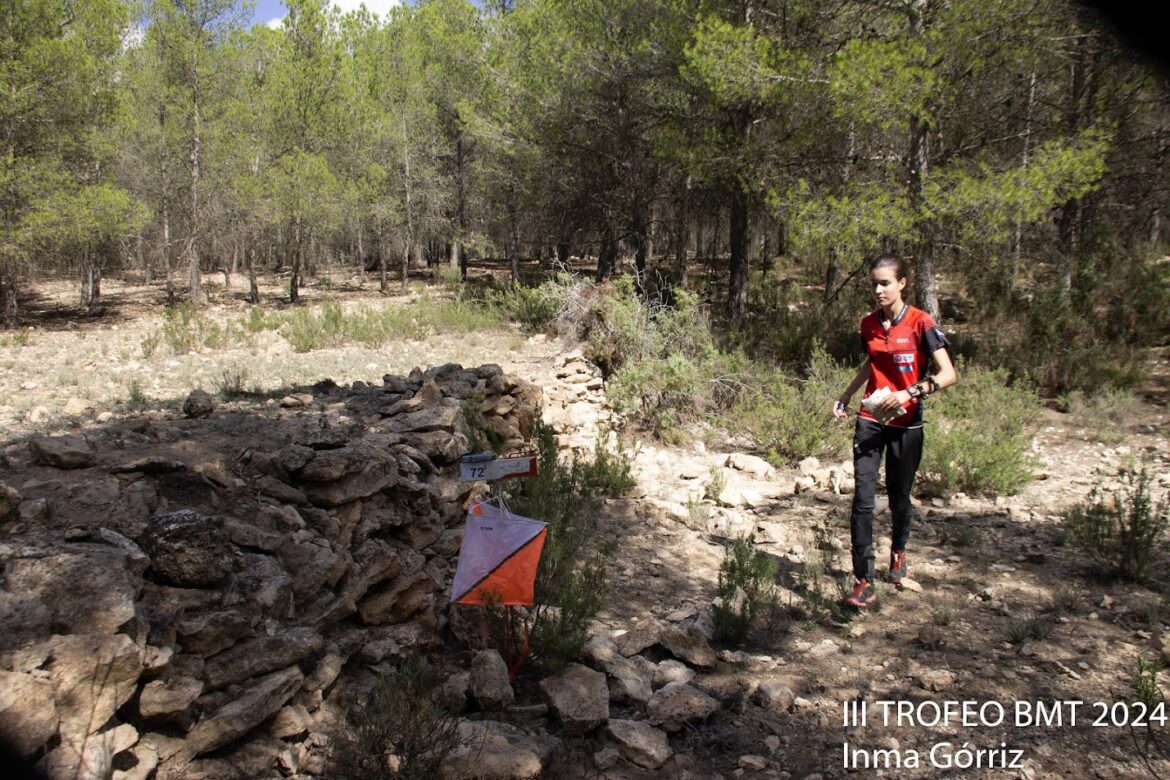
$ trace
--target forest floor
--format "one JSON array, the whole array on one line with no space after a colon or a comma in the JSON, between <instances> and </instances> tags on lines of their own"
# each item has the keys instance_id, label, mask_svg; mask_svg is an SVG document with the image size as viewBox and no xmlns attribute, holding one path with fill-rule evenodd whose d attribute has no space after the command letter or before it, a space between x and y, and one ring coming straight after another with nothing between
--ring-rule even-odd
<instances>
[{"instance_id":1,"label":"forest floor","mask_svg":"<svg viewBox=\"0 0 1170 780\"><path fill-rule=\"evenodd\" d=\"M1047 410L1032 439L1038 477L1018 495L989 498L955 497L922 501L910 548L910 583L900 591L882 584L877 606L860 615L795 613L779 608L745 652L723 651L717 668L694 682L725 705L706 722L672 738L676 756L657 774L622 765L600 773L592 759L605 737L567 741L548 777L876 777L875 763L886 777L1170 777L1170 734L1163 720L1150 731L1133 725L1137 660L1170 661L1170 604L1163 590L1099 578L1083 554L1063 544L1062 513L1099 486L1115 485L1120 467L1144 460L1163 494L1170 486L1170 424L1165 357L1161 357L1121 427ZM175 407L196 386L214 392L227 383L269 393L322 380L379 384L384 374L406 374L416 365L499 363L506 371L546 386L556 382L555 361L573 345L508 329L396 342L383 347L342 346L299 354L273 332L248 344L181 354L144 354L143 342L160 328L160 290L106 280L104 314L88 319L75 310L75 287L64 283L40 283L29 302L39 325L22 335L0 334L0 431L8 444L36 432L74 430L146 407ZM777 562L782 607L822 597L835 600L847 576L849 496L818 488L796 492L797 467L759 476L726 469L735 489L752 498L729 507L700 502L713 469L723 468L732 448L696 441L678 448L643 439L635 445L638 487L630 498L607 501L601 528L616 552L610 564L611 598L597 628L619 634L651 618L669 622L711 604L727 539L749 531ZM361 288L307 289L309 304L331 298L407 301L425 293L381 297L373 280ZM240 278L235 289L213 288L209 315L219 319L245 315ZM763 681L784 682L794 698L762 707L756 690ZM846 701L867 701L867 724L845 726ZM1027 723L1038 702L1062 718L1042 726ZM958 704L948 723L935 723L935 707ZM806 575L813 560L828 571L817 586ZM962 722L962 702L975 702L968 725ZM898 723L899 707L917 716ZM889 702L889 723L883 723L881 702ZM966 768L965 761L977 756L983 768ZM888 513L882 512L875 527L888 528ZM889 548L879 547L880 569ZM277 287L262 290L276 300Z\"/></svg>"}]
</instances>

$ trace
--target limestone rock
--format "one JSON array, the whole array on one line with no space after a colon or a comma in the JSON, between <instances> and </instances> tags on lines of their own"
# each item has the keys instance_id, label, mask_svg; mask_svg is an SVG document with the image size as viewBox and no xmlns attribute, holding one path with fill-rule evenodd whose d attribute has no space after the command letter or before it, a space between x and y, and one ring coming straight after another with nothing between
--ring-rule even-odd
<instances>
[{"instance_id":1,"label":"limestone rock","mask_svg":"<svg viewBox=\"0 0 1170 780\"><path fill-rule=\"evenodd\" d=\"M217 407L217 403L211 395L201 389L196 389L190 393L183 403L182 411L185 416L189 418L198 418L208 416L214 412Z\"/></svg>"},{"instance_id":2,"label":"limestone rock","mask_svg":"<svg viewBox=\"0 0 1170 780\"><path fill-rule=\"evenodd\" d=\"M22 496L17 490L0 481L0 520L3 520L11 514L15 514L22 501Z\"/></svg>"},{"instance_id":3,"label":"limestone rock","mask_svg":"<svg viewBox=\"0 0 1170 780\"><path fill-rule=\"evenodd\" d=\"M680 683L670 683L655 693L649 703L647 708L651 724L660 726L668 732L680 731L687 723L703 721L720 708L718 701L689 685Z\"/></svg>"},{"instance_id":4,"label":"limestone rock","mask_svg":"<svg viewBox=\"0 0 1170 780\"><path fill-rule=\"evenodd\" d=\"M313 718L304 706L298 704L283 707L276 715L269 727L269 735L275 739L285 739L303 734L311 730L314 725Z\"/></svg>"},{"instance_id":5,"label":"limestone rock","mask_svg":"<svg viewBox=\"0 0 1170 780\"><path fill-rule=\"evenodd\" d=\"M298 486L315 505L327 507L340 506L392 487L398 482L399 462L392 454L372 440L362 440L344 448L314 453L301 467L290 469L294 478L305 481Z\"/></svg>"},{"instance_id":6,"label":"limestone rock","mask_svg":"<svg viewBox=\"0 0 1170 780\"><path fill-rule=\"evenodd\" d=\"M467 696L470 685L470 674L466 672L459 672L446 680L435 692L434 697L437 704L447 711L456 714L463 712L467 705Z\"/></svg>"},{"instance_id":7,"label":"limestone rock","mask_svg":"<svg viewBox=\"0 0 1170 780\"><path fill-rule=\"evenodd\" d=\"M192 757L217 749L234 741L276 713L300 687L303 681L303 674L294 666L267 675L208 717L197 723L190 731L181 748L181 756Z\"/></svg>"},{"instance_id":8,"label":"limestone rock","mask_svg":"<svg viewBox=\"0 0 1170 780\"><path fill-rule=\"evenodd\" d=\"M135 601L142 581L130 570L133 566L127 552L106 545L78 544L64 547L57 552L39 557L18 558L6 562L0 580L4 586L0 591L0 650L18 647L30 641L40 640L54 633L85 634L112 634L136 615ZM77 583L85 583L85 599L78 598Z\"/></svg>"},{"instance_id":9,"label":"limestone rock","mask_svg":"<svg viewBox=\"0 0 1170 780\"><path fill-rule=\"evenodd\" d=\"M775 468L763 458L742 453L731 453L727 459L725 465L748 474L758 479L767 480L775 477Z\"/></svg>"},{"instance_id":10,"label":"limestone rock","mask_svg":"<svg viewBox=\"0 0 1170 780\"><path fill-rule=\"evenodd\" d=\"M292 577L293 592L300 600L318 594L329 580L339 562L337 552L324 538L316 536L309 530L296 533L282 545L279 551L280 560Z\"/></svg>"},{"instance_id":11,"label":"limestone rock","mask_svg":"<svg viewBox=\"0 0 1170 780\"><path fill-rule=\"evenodd\" d=\"M42 669L47 672L59 719L58 731L62 750L53 760L56 765L79 768L84 760L100 760L104 743L93 738L123 704L134 694L142 668L141 651L130 637L124 634L106 635L82 635L56 636L12 654L15 671Z\"/></svg>"},{"instance_id":12,"label":"limestone rock","mask_svg":"<svg viewBox=\"0 0 1170 780\"><path fill-rule=\"evenodd\" d=\"M323 645L322 637L310 628L293 628L268 636L262 636L237 645L209 659L204 669L204 678L212 691L294 663L320 650Z\"/></svg>"},{"instance_id":13,"label":"limestone rock","mask_svg":"<svg viewBox=\"0 0 1170 780\"><path fill-rule=\"evenodd\" d=\"M151 455L131 460L109 469L111 474L127 474L136 472L149 475L156 475L170 473L185 470L187 465L182 461L155 455Z\"/></svg>"},{"instance_id":14,"label":"limestone rock","mask_svg":"<svg viewBox=\"0 0 1170 780\"><path fill-rule=\"evenodd\" d=\"M789 685L783 681L773 680L765 680L760 683L752 697L757 704L766 707L786 711L792 706L795 699L795 694Z\"/></svg>"},{"instance_id":15,"label":"limestone rock","mask_svg":"<svg viewBox=\"0 0 1170 780\"><path fill-rule=\"evenodd\" d=\"M948 690L954 685L956 678L955 674L948 670L937 669L929 671L919 676L919 681L922 687L930 691L937 692Z\"/></svg>"},{"instance_id":16,"label":"limestone rock","mask_svg":"<svg viewBox=\"0 0 1170 780\"><path fill-rule=\"evenodd\" d=\"M619 655L603 666L606 672L612 679L610 690L610 697L617 701L625 701L645 705L652 696L652 683L655 667L652 662L640 655L626 658Z\"/></svg>"},{"instance_id":17,"label":"limestone rock","mask_svg":"<svg viewBox=\"0 0 1170 780\"><path fill-rule=\"evenodd\" d=\"M169 720L185 713L203 691L203 683L199 680L183 675L177 675L165 680L152 680L143 687L139 697L139 713L146 719Z\"/></svg>"},{"instance_id":18,"label":"limestone rock","mask_svg":"<svg viewBox=\"0 0 1170 780\"><path fill-rule=\"evenodd\" d=\"M621 753L626 759L639 766L648 769L658 769L675 753L671 747L666 733L644 722L624 719L609 719L608 724L608 733L620 746Z\"/></svg>"},{"instance_id":19,"label":"limestone rock","mask_svg":"<svg viewBox=\"0 0 1170 780\"><path fill-rule=\"evenodd\" d=\"M501 709L514 703L515 696L509 678L507 666L497 650L488 649L479 652L472 661L471 672L471 689L472 695L482 709L491 711Z\"/></svg>"},{"instance_id":20,"label":"limestone rock","mask_svg":"<svg viewBox=\"0 0 1170 780\"><path fill-rule=\"evenodd\" d=\"M444 780L525 780L541 776L550 757L560 742L544 733L530 733L513 725L492 720L462 722L458 728L462 744L448 755L441 764L440 777Z\"/></svg>"},{"instance_id":21,"label":"limestone rock","mask_svg":"<svg viewBox=\"0 0 1170 780\"><path fill-rule=\"evenodd\" d=\"M180 510L159 515L152 519L142 542L143 549L151 558L150 570L158 581L182 587L206 587L221 584L231 571L230 551L226 536L220 524L214 519L190 510Z\"/></svg>"},{"instance_id":22,"label":"limestone rock","mask_svg":"<svg viewBox=\"0 0 1170 780\"><path fill-rule=\"evenodd\" d=\"M28 445L35 461L42 465L63 469L77 469L90 467L96 462L96 452L92 444L84 437L72 435L54 437L38 436L29 438Z\"/></svg>"},{"instance_id":23,"label":"limestone rock","mask_svg":"<svg viewBox=\"0 0 1170 780\"><path fill-rule=\"evenodd\" d=\"M616 639L616 646L621 654L628 657L637 654L659 642L663 629L662 624L652 619L646 619L638 623L630 630Z\"/></svg>"},{"instance_id":24,"label":"limestone rock","mask_svg":"<svg viewBox=\"0 0 1170 780\"><path fill-rule=\"evenodd\" d=\"M0 670L0 737L21 756L27 757L36 751L57 732L59 717L53 697L53 688L49 681L25 673Z\"/></svg>"},{"instance_id":25,"label":"limestone rock","mask_svg":"<svg viewBox=\"0 0 1170 780\"><path fill-rule=\"evenodd\" d=\"M714 669L717 659L715 651L711 648L701 630L694 622L680 626L675 626L663 631L659 643L674 656L679 659L698 669Z\"/></svg>"},{"instance_id":26,"label":"limestone rock","mask_svg":"<svg viewBox=\"0 0 1170 780\"><path fill-rule=\"evenodd\" d=\"M568 734L581 735L588 733L606 721L609 715L609 692L606 681L606 675L579 664L570 664L561 674L541 680L540 686L546 700Z\"/></svg>"},{"instance_id":27,"label":"limestone rock","mask_svg":"<svg viewBox=\"0 0 1170 780\"><path fill-rule=\"evenodd\" d=\"M421 408L415 411L397 415L391 419L388 428L391 432L400 433L421 433L440 432L450 434L460 429L464 425L462 411L459 405L454 403L450 405L434 405Z\"/></svg>"},{"instance_id":28,"label":"limestone rock","mask_svg":"<svg viewBox=\"0 0 1170 780\"><path fill-rule=\"evenodd\" d=\"M335 651L329 651L319 661L313 671L306 679L303 686L305 691L310 692L320 691L330 687L337 679L345 665L346 657Z\"/></svg>"},{"instance_id":29,"label":"limestone rock","mask_svg":"<svg viewBox=\"0 0 1170 780\"><path fill-rule=\"evenodd\" d=\"M178 640L184 651L207 657L214 655L234 645L239 639L251 637L254 633L253 626L253 619L239 610L231 609L202 614L183 620L177 627Z\"/></svg>"},{"instance_id":30,"label":"limestone rock","mask_svg":"<svg viewBox=\"0 0 1170 780\"><path fill-rule=\"evenodd\" d=\"M655 690L673 682L688 683L695 677L695 671L681 662L676 660L668 659L656 664L653 675L652 684Z\"/></svg>"},{"instance_id":31,"label":"limestone rock","mask_svg":"<svg viewBox=\"0 0 1170 780\"><path fill-rule=\"evenodd\" d=\"M410 575L401 577L389 585L368 596L358 606L358 612L363 623L370 625L403 622L432 603L432 595L436 589L435 583L426 572L420 571Z\"/></svg>"},{"instance_id":32,"label":"limestone rock","mask_svg":"<svg viewBox=\"0 0 1170 780\"><path fill-rule=\"evenodd\" d=\"M741 756L738 761L739 768L748 771L762 771L768 767L768 760L764 757L750 754Z\"/></svg>"}]
</instances>

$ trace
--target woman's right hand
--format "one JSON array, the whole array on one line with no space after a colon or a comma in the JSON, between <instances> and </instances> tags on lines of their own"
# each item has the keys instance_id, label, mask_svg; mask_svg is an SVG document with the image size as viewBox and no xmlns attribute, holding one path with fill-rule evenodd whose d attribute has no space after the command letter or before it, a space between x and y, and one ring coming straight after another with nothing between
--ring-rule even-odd
<instances>
[{"instance_id":1,"label":"woman's right hand","mask_svg":"<svg viewBox=\"0 0 1170 780\"><path fill-rule=\"evenodd\" d=\"M834 400L833 413L834 418L840 420L848 419L849 414L847 405L839 399L835 401Z\"/></svg>"}]
</instances>

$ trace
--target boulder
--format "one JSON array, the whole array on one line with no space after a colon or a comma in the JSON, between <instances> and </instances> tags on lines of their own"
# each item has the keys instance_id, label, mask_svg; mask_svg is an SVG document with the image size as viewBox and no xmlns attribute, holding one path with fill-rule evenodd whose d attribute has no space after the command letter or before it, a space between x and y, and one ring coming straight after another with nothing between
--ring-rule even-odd
<instances>
[{"instance_id":1,"label":"boulder","mask_svg":"<svg viewBox=\"0 0 1170 780\"><path fill-rule=\"evenodd\" d=\"M285 739L303 734L311 730L315 724L311 715L303 705L296 704L283 707L276 715L269 727L269 735L275 739Z\"/></svg>"},{"instance_id":2,"label":"boulder","mask_svg":"<svg viewBox=\"0 0 1170 780\"><path fill-rule=\"evenodd\" d=\"M314 535L311 531L301 531L296 533L281 546L279 555L285 569L291 574L293 593L300 600L305 600L319 593L329 581L338 563L338 554L325 538Z\"/></svg>"},{"instance_id":3,"label":"boulder","mask_svg":"<svg viewBox=\"0 0 1170 780\"><path fill-rule=\"evenodd\" d=\"M505 708L514 702L515 696L509 678L507 666L497 650L487 649L476 654L471 665L471 694L482 709L491 711Z\"/></svg>"},{"instance_id":4,"label":"boulder","mask_svg":"<svg viewBox=\"0 0 1170 780\"><path fill-rule=\"evenodd\" d=\"M439 432L450 434L464 429L462 410L457 402L448 404L427 406L414 411L398 414L389 421L388 428L390 432L405 434Z\"/></svg>"},{"instance_id":5,"label":"boulder","mask_svg":"<svg viewBox=\"0 0 1170 780\"><path fill-rule=\"evenodd\" d=\"M618 650L622 655L627 657L637 654L659 642L663 631L663 626L659 621L652 619L645 619L636 624L634 628L616 638L615 642Z\"/></svg>"},{"instance_id":6,"label":"boulder","mask_svg":"<svg viewBox=\"0 0 1170 780\"><path fill-rule=\"evenodd\" d=\"M725 465L750 475L757 479L764 480L772 479L775 475L775 468L763 458L742 453L731 453L727 459Z\"/></svg>"},{"instance_id":7,"label":"boulder","mask_svg":"<svg viewBox=\"0 0 1170 780\"><path fill-rule=\"evenodd\" d=\"M207 660L203 677L212 691L294 663L321 650L323 643L322 637L310 628L294 628L278 632L271 636L262 636L239 644Z\"/></svg>"},{"instance_id":8,"label":"boulder","mask_svg":"<svg viewBox=\"0 0 1170 780\"><path fill-rule=\"evenodd\" d=\"M296 665L265 676L212 714L194 725L181 746L179 753L184 758L190 758L222 747L234 741L276 713L300 687L304 677Z\"/></svg>"},{"instance_id":9,"label":"boulder","mask_svg":"<svg viewBox=\"0 0 1170 780\"><path fill-rule=\"evenodd\" d=\"M149 475L157 475L186 470L186 464L182 461L155 455L151 455L133 459L124 463L110 468L109 473L114 474L122 474L139 473Z\"/></svg>"},{"instance_id":10,"label":"boulder","mask_svg":"<svg viewBox=\"0 0 1170 780\"><path fill-rule=\"evenodd\" d=\"M22 757L30 756L42 746L57 732L59 717L53 697L53 687L49 681L27 673L0 671L0 738Z\"/></svg>"},{"instance_id":11,"label":"boulder","mask_svg":"<svg viewBox=\"0 0 1170 780\"><path fill-rule=\"evenodd\" d=\"M718 701L685 683L670 683L655 693L649 702L647 708L651 724L660 726L668 732L680 731L686 724L705 720L720 707Z\"/></svg>"},{"instance_id":12,"label":"boulder","mask_svg":"<svg viewBox=\"0 0 1170 780\"><path fill-rule=\"evenodd\" d=\"M777 680L766 680L761 682L752 696L753 701L762 706L783 711L787 711L792 705L795 699L795 694L790 686L785 682Z\"/></svg>"},{"instance_id":13,"label":"boulder","mask_svg":"<svg viewBox=\"0 0 1170 780\"><path fill-rule=\"evenodd\" d=\"M657 664L654 670L652 684L655 690L673 682L688 683L695 678L695 671L678 660L668 659Z\"/></svg>"},{"instance_id":14,"label":"boulder","mask_svg":"<svg viewBox=\"0 0 1170 780\"><path fill-rule=\"evenodd\" d=\"M464 454L469 451L470 445L466 434L461 431L457 431L453 433L443 431L422 432L412 432L409 437L409 444L426 455L437 464L447 464L456 461Z\"/></svg>"},{"instance_id":15,"label":"boulder","mask_svg":"<svg viewBox=\"0 0 1170 780\"><path fill-rule=\"evenodd\" d=\"M2 576L3 587L0 591L0 650L15 648L34 640L40 640L54 633L85 634L112 634L136 615L136 600L142 581L132 570L135 565L126 551L100 544L77 544L39 553L38 557L16 558L5 563ZM85 583L85 599L78 598L78 583Z\"/></svg>"},{"instance_id":16,"label":"boulder","mask_svg":"<svg viewBox=\"0 0 1170 780\"><path fill-rule=\"evenodd\" d=\"M358 612L362 622L368 625L403 622L432 604L436 585L426 572L420 571L399 578L389 585L378 590L364 599L358 606Z\"/></svg>"},{"instance_id":17,"label":"boulder","mask_svg":"<svg viewBox=\"0 0 1170 780\"><path fill-rule=\"evenodd\" d=\"M624 719L609 719L607 727L608 733L620 746L621 755L638 766L648 769L658 769L673 756L674 751L670 746L667 733L644 722Z\"/></svg>"},{"instance_id":18,"label":"boulder","mask_svg":"<svg viewBox=\"0 0 1170 780\"><path fill-rule=\"evenodd\" d=\"M311 455L301 466L289 469L295 480L304 481L297 485L314 505L327 507L337 507L393 487L397 483L399 475L399 463L392 453L372 440L362 440L340 449L315 452L308 450ZM295 465L300 459L285 466Z\"/></svg>"},{"instance_id":19,"label":"boulder","mask_svg":"<svg viewBox=\"0 0 1170 780\"><path fill-rule=\"evenodd\" d=\"M185 416L189 418L199 418L208 416L214 412L217 407L217 403L211 395L201 389L196 389L190 393L183 403L182 411Z\"/></svg>"},{"instance_id":20,"label":"boulder","mask_svg":"<svg viewBox=\"0 0 1170 780\"><path fill-rule=\"evenodd\" d=\"M124 634L106 635L82 635L56 636L9 654L15 672L47 674L59 720L57 731L61 743L52 760L53 766L68 769L55 775L92 776L81 770L88 765L98 773L113 756L106 753L110 746L98 734L118 709L134 695L143 668L141 651L130 637Z\"/></svg>"},{"instance_id":21,"label":"boulder","mask_svg":"<svg viewBox=\"0 0 1170 780\"><path fill-rule=\"evenodd\" d=\"M714 669L717 659L716 653L710 646L701 628L693 622L679 626L673 626L663 631L660 638L659 643L675 657L698 669Z\"/></svg>"},{"instance_id":22,"label":"boulder","mask_svg":"<svg viewBox=\"0 0 1170 780\"><path fill-rule=\"evenodd\" d=\"M144 550L151 559L150 572L157 581L182 587L208 587L221 584L232 570L230 549L225 532L217 520L200 514L192 510L180 510L161 514L152 519L141 543Z\"/></svg>"},{"instance_id":23,"label":"boulder","mask_svg":"<svg viewBox=\"0 0 1170 780\"><path fill-rule=\"evenodd\" d=\"M652 696L652 682L655 669L655 665L643 656L633 656L629 659L619 656L603 667L611 679L610 694L613 700L645 705Z\"/></svg>"},{"instance_id":24,"label":"boulder","mask_svg":"<svg viewBox=\"0 0 1170 780\"><path fill-rule=\"evenodd\" d=\"M0 521L6 518L10 515L15 515L22 501L22 496L17 490L0 481Z\"/></svg>"},{"instance_id":25,"label":"boulder","mask_svg":"<svg viewBox=\"0 0 1170 780\"><path fill-rule=\"evenodd\" d=\"M585 735L606 721L609 716L609 693L605 674L593 670L579 664L570 664L561 674L543 679L540 683L541 690L550 707L568 734Z\"/></svg>"},{"instance_id":26,"label":"boulder","mask_svg":"<svg viewBox=\"0 0 1170 780\"><path fill-rule=\"evenodd\" d=\"M449 678L435 691L434 699L437 704L447 711L456 714L463 712L467 705L467 697L470 686L470 674L466 672L459 672Z\"/></svg>"},{"instance_id":27,"label":"boulder","mask_svg":"<svg viewBox=\"0 0 1170 780\"><path fill-rule=\"evenodd\" d=\"M525 780L541 776L552 754L559 745L559 741L541 732L530 733L514 725L488 720L461 723L459 727L460 745L443 760L439 776L445 780Z\"/></svg>"},{"instance_id":28,"label":"boulder","mask_svg":"<svg viewBox=\"0 0 1170 780\"><path fill-rule=\"evenodd\" d=\"M160 679L150 681L143 687L139 697L139 712L144 718L164 721L173 719L186 713L205 688L202 681L183 675L177 675L165 680Z\"/></svg>"},{"instance_id":29,"label":"boulder","mask_svg":"<svg viewBox=\"0 0 1170 780\"><path fill-rule=\"evenodd\" d=\"M230 609L201 614L181 621L177 628L178 641L184 651L203 656L212 656L230 647L243 638L249 638L254 635L253 618L236 609Z\"/></svg>"},{"instance_id":30,"label":"boulder","mask_svg":"<svg viewBox=\"0 0 1170 780\"><path fill-rule=\"evenodd\" d=\"M41 465L62 469L77 469L91 467L96 461L96 451L91 443L82 436L69 435L53 437L39 436L31 437L27 442L34 460Z\"/></svg>"}]
</instances>

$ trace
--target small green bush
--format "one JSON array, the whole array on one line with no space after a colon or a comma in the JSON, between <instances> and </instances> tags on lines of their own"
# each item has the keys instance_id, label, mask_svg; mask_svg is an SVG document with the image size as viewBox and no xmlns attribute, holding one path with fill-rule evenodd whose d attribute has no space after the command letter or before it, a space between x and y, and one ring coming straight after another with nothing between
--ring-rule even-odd
<instances>
[{"instance_id":1,"label":"small green bush","mask_svg":"<svg viewBox=\"0 0 1170 780\"><path fill-rule=\"evenodd\" d=\"M775 584L776 562L770 557L757 551L753 540L747 536L738 538L727 548L718 573L718 601L713 612L716 639L738 645L744 642L768 603L775 600Z\"/></svg>"},{"instance_id":2,"label":"small green bush","mask_svg":"<svg viewBox=\"0 0 1170 780\"><path fill-rule=\"evenodd\" d=\"M557 319L563 307L566 281L564 279L547 281L536 287L527 287L515 285L499 290L488 291L486 298L487 305L496 309L507 319L517 322L531 330L548 330Z\"/></svg>"},{"instance_id":3,"label":"small green bush","mask_svg":"<svg viewBox=\"0 0 1170 780\"><path fill-rule=\"evenodd\" d=\"M1030 300L1021 298L1010 308L980 329L984 334L977 343L961 345L962 350L982 363L1007 369L1013 378L1022 380L1035 388L1057 395L1077 390L1094 393L1105 387L1130 388L1146 374L1146 361L1143 345L1119 332L1108 332L1114 319L1129 321L1129 314L1092 316L1091 311L1096 301L1071 299L1056 288L1045 288L1036 292ZM1110 299L1097 284L1090 284L1095 296L1105 300ZM1119 298L1129 297L1128 291L1119 291Z\"/></svg>"},{"instance_id":4,"label":"small green bush","mask_svg":"<svg viewBox=\"0 0 1170 780\"><path fill-rule=\"evenodd\" d=\"M634 484L630 471L633 455L621 449L614 453L599 442L593 459L561 460L554 433L548 425L538 424L535 433L539 465L538 474L523 480L511 504L516 513L549 522L549 530L536 578L535 604L530 613L530 651L532 659L548 669L557 670L578 656L589 636L589 622L606 604L608 584L604 562L609 551L597 544L597 510L603 498L626 494Z\"/></svg>"},{"instance_id":5,"label":"small green bush","mask_svg":"<svg viewBox=\"0 0 1170 780\"><path fill-rule=\"evenodd\" d=\"M830 411L832 402L846 387L856 371L833 360L822 347L814 347L805 378L795 377L778 368L764 373L752 392L733 405L728 414L729 426L735 431L753 436L774 464L799 460L811 455L821 457L840 457L849 451L852 432L850 427L835 420Z\"/></svg>"},{"instance_id":6,"label":"small green bush","mask_svg":"<svg viewBox=\"0 0 1170 780\"><path fill-rule=\"evenodd\" d=\"M945 495L957 492L988 495L1013 494L1031 479L1031 460L1028 454L1029 429L1039 417L1039 404L1033 393L1018 385L1009 384L1006 372L965 365L960 360L958 385L942 392L928 401L926 411L928 423L922 464L920 468L918 485L925 495Z\"/></svg>"},{"instance_id":7,"label":"small green bush","mask_svg":"<svg viewBox=\"0 0 1170 780\"><path fill-rule=\"evenodd\" d=\"M247 341L247 334L238 326L231 322L222 324L204 313L195 304L185 303L166 310L160 330L145 337L141 344L144 357L150 357L165 345L170 354L184 354L202 349L221 349Z\"/></svg>"},{"instance_id":8,"label":"small green bush","mask_svg":"<svg viewBox=\"0 0 1170 780\"><path fill-rule=\"evenodd\" d=\"M214 381L215 386L220 397L225 400L231 400L247 396L249 394L246 386L249 374L248 368L241 366L237 366L222 369Z\"/></svg>"},{"instance_id":9,"label":"small green bush","mask_svg":"<svg viewBox=\"0 0 1170 780\"><path fill-rule=\"evenodd\" d=\"M1095 487L1085 501L1075 506L1064 515L1069 540L1089 555L1095 563L1111 574L1117 574L1139 582L1149 582L1153 577L1156 566L1167 551L1167 530L1170 525L1170 492L1158 498L1154 493L1153 477L1144 465L1139 468L1124 468L1119 471L1121 486L1115 491L1103 491Z\"/></svg>"},{"instance_id":10,"label":"small green bush","mask_svg":"<svg viewBox=\"0 0 1170 780\"><path fill-rule=\"evenodd\" d=\"M331 777L358 780L377 777L427 780L436 776L441 762L452 751L464 744L459 731L459 718L445 711L432 700L431 695L440 681L433 669L423 658L410 658L390 672L383 675L369 699L356 702L347 710L345 723L330 739L329 768Z\"/></svg>"}]
</instances>

